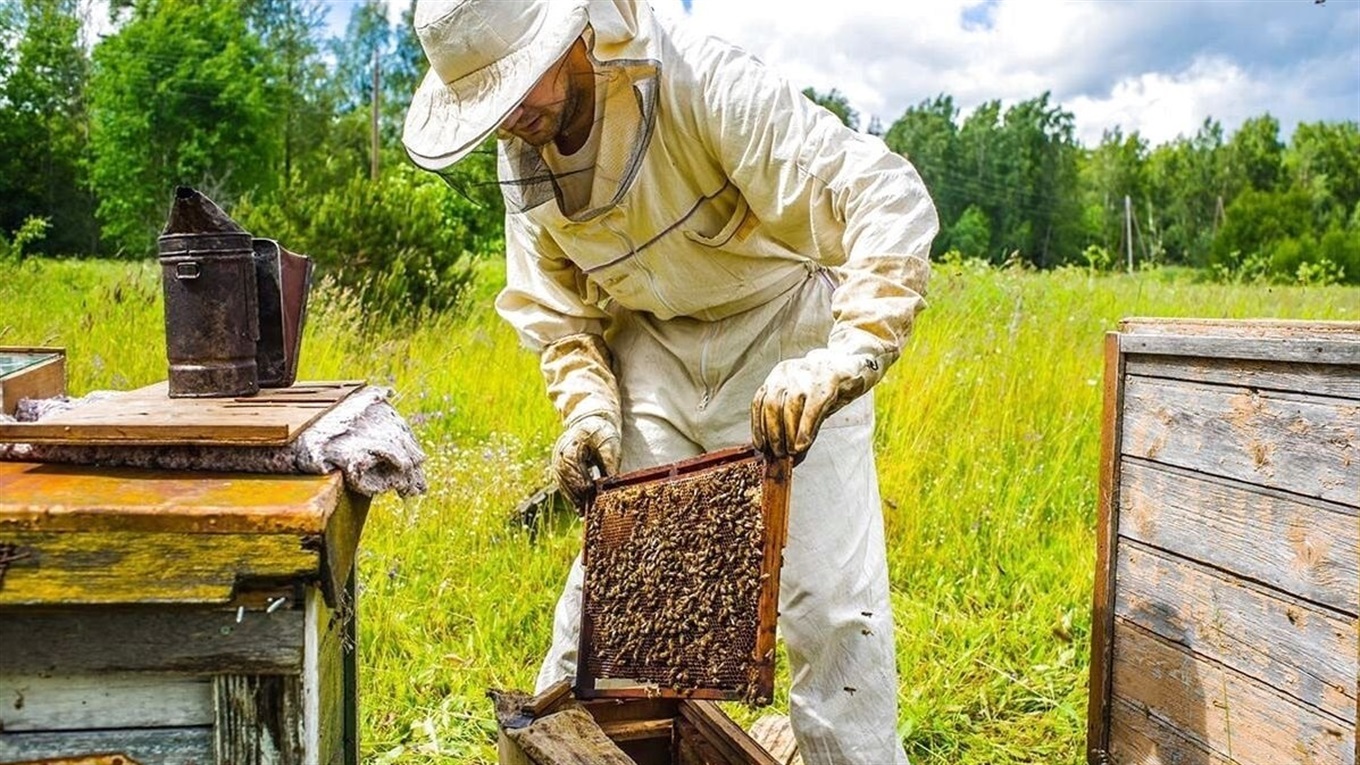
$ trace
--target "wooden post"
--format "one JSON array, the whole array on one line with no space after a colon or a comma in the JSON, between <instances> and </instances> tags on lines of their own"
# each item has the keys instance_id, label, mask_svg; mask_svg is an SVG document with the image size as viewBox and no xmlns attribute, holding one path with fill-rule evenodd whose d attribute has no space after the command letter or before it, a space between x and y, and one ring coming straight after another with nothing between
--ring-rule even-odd
<instances>
[{"instance_id":1,"label":"wooden post","mask_svg":"<svg viewBox=\"0 0 1360 765\"><path fill-rule=\"evenodd\" d=\"M1105 338L1105 370L1097 535L1097 554L1093 603L1088 715L1087 765L1105 765L1109 744L1108 717L1112 686L1109 670L1112 664L1114 637L1115 547L1118 530L1118 467L1120 451L1119 414L1122 407L1123 365L1119 334L1111 331Z\"/></svg>"}]
</instances>

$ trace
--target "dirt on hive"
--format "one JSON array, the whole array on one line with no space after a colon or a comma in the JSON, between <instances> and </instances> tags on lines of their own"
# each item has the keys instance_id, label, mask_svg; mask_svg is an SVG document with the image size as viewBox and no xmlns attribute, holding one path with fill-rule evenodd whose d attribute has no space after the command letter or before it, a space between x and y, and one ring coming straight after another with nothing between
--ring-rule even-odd
<instances>
[{"instance_id":1,"label":"dirt on hive","mask_svg":"<svg viewBox=\"0 0 1360 765\"><path fill-rule=\"evenodd\" d=\"M764 530L762 498L763 462L750 459L670 481L624 486L600 493L586 518L586 610L593 628L586 669L597 678L623 678L682 691L705 688L735 691L748 697L755 692L751 668L757 632Z\"/></svg>"}]
</instances>

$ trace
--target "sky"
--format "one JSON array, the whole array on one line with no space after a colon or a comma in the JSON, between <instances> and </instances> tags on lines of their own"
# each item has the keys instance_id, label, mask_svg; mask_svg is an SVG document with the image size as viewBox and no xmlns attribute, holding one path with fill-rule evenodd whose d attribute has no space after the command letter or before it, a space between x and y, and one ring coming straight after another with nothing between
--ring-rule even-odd
<instances>
[{"instance_id":1,"label":"sky","mask_svg":"<svg viewBox=\"0 0 1360 765\"><path fill-rule=\"evenodd\" d=\"M1153 145L1193 135L1208 116L1218 120L1230 135L1245 119L1269 113L1279 120L1285 139L1299 122L1360 120L1360 0L1051 0L653 0L660 14L681 18L754 53L797 86L841 91L861 116L861 127L877 116L885 129L908 108L941 93L952 96L963 116L982 103L998 99L1005 106L1050 92L1052 101L1073 114L1078 139L1089 146L1098 143L1104 131L1118 127L1126 133L1137 131ZM335 22L355 4L354 0L331 0ZM390 0L395 17L406 1Z\"/></svg>"}]
</instances>

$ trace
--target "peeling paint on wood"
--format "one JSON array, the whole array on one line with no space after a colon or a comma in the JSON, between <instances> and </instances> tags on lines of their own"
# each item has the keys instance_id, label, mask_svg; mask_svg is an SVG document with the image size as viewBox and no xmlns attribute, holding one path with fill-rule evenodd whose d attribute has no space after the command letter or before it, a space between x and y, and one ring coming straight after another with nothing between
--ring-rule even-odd
<instances>
[{"instance_id":1,"label":"peeling paint on wood","mask_svg":"<svg viewBox=\"0 0 1360 765\"><path fill-rule=\"evenodd\" d=\"M261 533L323 534L344 493L343 478L338 472L322 476L213 473L112 468L0 461L0 535L8 531L139 531L196 534Z\"/></svg>"},{"instance_id":2,"label":"peeling paint on wood","mask_svg":"<svg viewBox=\"0 0 1360 765\"><path fill-rule=\"evenodd\" d=\"M19 532L3 534L6 540L31 552L29 556L11 565L0 593L0 606L54 604L178 603L224 603L231 600L239 584L252 581L265 582L316 578L322 568L319 552L303 549L296 535L222 534L191 536L174 533L106 532L80 533Z\"/></svg>"}]
</instances>

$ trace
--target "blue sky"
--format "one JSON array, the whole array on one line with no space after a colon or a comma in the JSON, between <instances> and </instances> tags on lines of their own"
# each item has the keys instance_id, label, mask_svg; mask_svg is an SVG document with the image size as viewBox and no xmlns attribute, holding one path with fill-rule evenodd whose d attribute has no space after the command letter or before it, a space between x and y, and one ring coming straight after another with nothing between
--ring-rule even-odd
<instances>
[{"instance_id":1,"label":"blue sky","mask_svg":"<svg viewBox=\"0 0 1360 765\"><path fill-rule=\"evenodd\" d=\"M1268 112L1278 118L1287 136L1299 121L1360 120L1360 0L1115 0L681 0L653 0L661 14L680 18L747 48L798 85L843 92L862 115L890 124L908 107L942 92L953 96L965 114L983 102L999 98L1005 105L1051 92L1053 100L1074 114L1079 138L1091 145L1109 128L1138 131L1155 144L1194 133L1206 117L1213 116L1231 133L1245 119ZM355 0L330 0L336 22L345 17ZM407 1L391 0L394 19Z\"/></svg>"}]
</instances>

